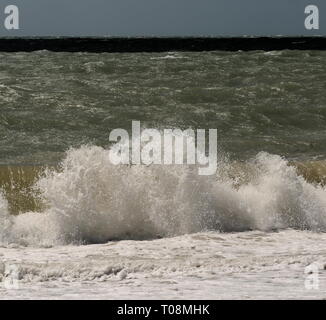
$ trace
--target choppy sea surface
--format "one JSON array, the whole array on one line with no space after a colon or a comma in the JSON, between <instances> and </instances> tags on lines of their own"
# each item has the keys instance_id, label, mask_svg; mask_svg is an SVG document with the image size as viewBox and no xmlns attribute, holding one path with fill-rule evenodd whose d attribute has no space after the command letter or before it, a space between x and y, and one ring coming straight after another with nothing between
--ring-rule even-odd
<instances>
[{"instance_id":1,"label":"choppy sea surface","mask_svg":"<svg viewBox=\"0 0 326 320\"><path fill-rule=\"evenodd\" d=\"M145 297L135 289L143 284L156 297L205 298L204 290L195 289L199 278L211 298L323 297L321 292L306 292L303 282L304 268L315 261L323 271L325 252L321 249L326 229L326 51L288 51L270 52L231 52L104 53L100 54L36 52L32 53L0 53L0 184L2 190L0 200L0 275L4 283L8 277L7 264L16 265L22 290L8 297L53 297L63 294L68 298L88 297L94 294L108 299L108 284L111 297ZM131 120L140 120L143 128L217 129L219 146L218 169L215 176L200 176L189 166L113 166L109 160L109 132L117 127L131 131ZM226 288L215 291L217 281L222 281ZM61 281L71 283L66 289L60 285ZM51 281L45 288L41 283L45 281ZM276 280L280 273L284 282ZM287 291L280 292L286 282ZM124 285L132 291L123 290ZM5 287L0 293L6 294Z\"/></svg>"},{"instance_id":2,"label":"choppy sea surface","mask_svg":"<svg viewBox=\"0 0 326 320\"><path fill-rule=\"evenodd\" d=\"M317 51L236 52L164 53L104 53L100 54L78 53L55 53L43 51L31 53L0 53L0 100L1 114L0 123L1 145L0 163L7 165L57 163L69 146L77 147L85 143L107 146L109 131L115 128L130 129L132 120L140 120L145 128L218 128L220 146L237 159L245 159L263 150L290 158L315 159L324 159L326 152L325 137L326 111L325 106L326 52Z\"/></svg>"}]
</instances>

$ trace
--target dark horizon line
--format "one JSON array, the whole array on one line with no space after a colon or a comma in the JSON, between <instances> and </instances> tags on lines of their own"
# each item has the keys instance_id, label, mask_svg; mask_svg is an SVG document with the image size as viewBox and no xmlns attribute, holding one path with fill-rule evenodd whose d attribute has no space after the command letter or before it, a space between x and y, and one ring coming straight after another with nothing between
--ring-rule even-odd
<instances>
[{"instance_id":1,"label":"dark horizon line","mask_svg":"<svg viewBox=\"0 0 326 320\"><path fill-rule=\"evenodd\" d=\"M128 53L137 52L155 52L178 51L248 51L263 50L263 51L286 50L326 50L326 36L298 36L294 37L284 36L268 36L262 37L258 36L224 37L214 37L206 36L204 37L18 37L0 37L0 52L28 52L44 50L59 52L91 52L95 53L108 52L124 52Z\"/></svg>"}]
</instances>

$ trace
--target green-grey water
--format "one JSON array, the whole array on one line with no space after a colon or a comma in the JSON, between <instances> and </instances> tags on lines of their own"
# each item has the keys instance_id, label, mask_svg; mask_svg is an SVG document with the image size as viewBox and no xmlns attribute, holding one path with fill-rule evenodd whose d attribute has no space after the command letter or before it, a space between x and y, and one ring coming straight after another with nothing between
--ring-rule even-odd
<instances>
[{"instance_id":1,"label":"green-grey water","mask_svg":"<svg viewBox=\"0 0 326 320\"><path fill-rule=\"evenodd\" d=\"M310 51L250 52L211 52L189 53L185 52L117 54L57 53L43 52L0 54L0 241L28 244L55 243L97 243L115 239L149 239L208 230L229 232L252 230L279 230L285 228L316 231L326 231L326 91L326 52ZM187 166L114 166L109 160L109 132L115 128L131 129L131 120L139 120L144 128L217 129L221 156L218 160L216 175L202 176Z\"/></svg>"},{"instance_id":2,"label":"green-grey water","mask_svg":"<svg viewBox=\"0 0 326 320\"><path fill-rule=\"evenodd\" d=\"M33 165L56 164L69 147L77 147L84 144L107 146L110 130L117 128L131 129L131 120L140 120L145 128L217 128L220 147L235 159L245 159L263 151L298 160L320 160L326 157L326 52L314 51L247 52L153 53L104 53L100 54L78 53L54 53L43 51L31 53L0 53L0 165Z\"/></svg>"}]
</instances>

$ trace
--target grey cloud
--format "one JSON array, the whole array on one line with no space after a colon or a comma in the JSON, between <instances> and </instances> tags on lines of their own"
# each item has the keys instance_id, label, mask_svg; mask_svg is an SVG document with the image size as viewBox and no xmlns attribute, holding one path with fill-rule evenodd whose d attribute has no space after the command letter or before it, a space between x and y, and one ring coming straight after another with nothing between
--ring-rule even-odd
<instances>
[{"instance_id":1,"label":"grey cloud","mask_svg":"<svg viewBox=\"0 0 326 320\"><path fill-rule=\"evenodd\" d=\"M309 31L304 28L304 7L312 2L308 0L169 0L33 0L4 0L0 6L2 15L0 29L0 36L216 36L247 35L326 35L326 28L324 24L326 13L326 2L322 0L314 0L313 4L318 5L320 10L320 31ZM14 4L18 6L20 11L20 30L14 31L7 31L3 25L4 15L3 10L7 4Z\"/></svg>"}]
</instances>

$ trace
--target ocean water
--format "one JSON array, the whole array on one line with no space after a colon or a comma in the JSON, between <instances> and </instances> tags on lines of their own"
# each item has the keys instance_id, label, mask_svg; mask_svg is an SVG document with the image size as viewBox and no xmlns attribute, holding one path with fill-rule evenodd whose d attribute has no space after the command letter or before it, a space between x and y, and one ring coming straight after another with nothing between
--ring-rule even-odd
<instances>
[{"instance_id":1,"label":"ocean water","mask_svg":"<svg viewBox=\"0 0 326 320\"><path fill-rule=\"evenodd\" d=\"M107 147L109 131L116 128L130 129L132 119L141 121L143 127L154 128L217 128L220 147L236 160L247 159L262 151L285 156L289 159L324 160L326 152L325 139L325 107L326 53L321 51L287 51L265 52L135 53L98 54L78 53L53 53L44 51L33 53L0 53L0 93L1 117L0 122L1 144L0 165L55 164L63 158L63 153L69 148L89 144Z\"/></svg>"},{"instance_id":2,"label":"ocean water","mask_svg":"<svg viewBox=\"0 0 326 320\"><path fill-rule=\"evenodd\" d=\"M0 54L0 190L0 277L5 282L7 263L18 265L21 290L8 295L16 297L54 297L63 294L68 298L96 296L104 298L145 297L136 287L142 284L158 298L189 297L205 298L204 291L196 290L199 277L206 284L210 298L258 298L256 284L266 297L322 297L322 291L306 293L303 282L304 267L317 261L323 271L325 252L321 249L326 229L326 53L319 51L231 52L108 53L99 54L41 52ZM128 166L113 166L109 160L109 132L117 127L130 131L132 120L140 120L143 128L218 129L218 171L214 176L199 176L195 167L178 165ZM288 279L286 292L277 291L285 284L277 280L279 274ZM214 291L222 276L225 290ZM60 286L61 280L71 284L69 288ZM0 289L0 294L7 294L6 289ZM147 277L155 281L148 284ZM125 287L131 289L129 297Z\"/></svg>"}]
</instances>

